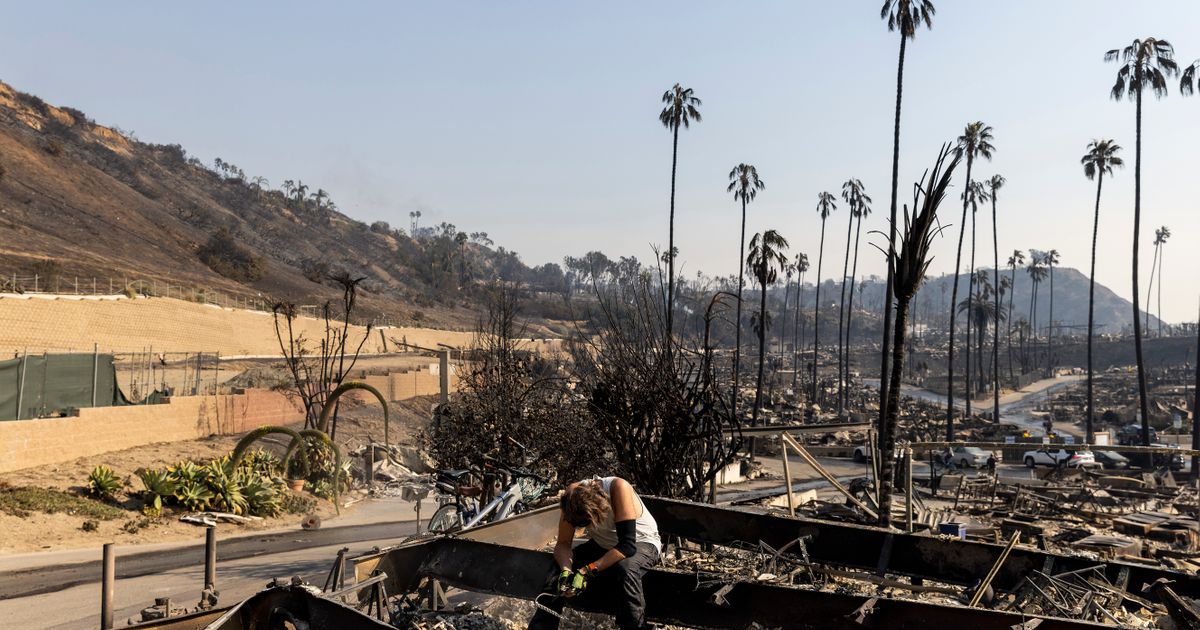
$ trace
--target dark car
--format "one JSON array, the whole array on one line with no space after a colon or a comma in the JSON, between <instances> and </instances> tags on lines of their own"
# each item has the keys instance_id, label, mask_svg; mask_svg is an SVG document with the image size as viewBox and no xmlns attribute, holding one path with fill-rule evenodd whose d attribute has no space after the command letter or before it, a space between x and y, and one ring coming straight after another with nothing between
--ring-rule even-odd
<instances>
[{"instance_id":1,"label":"dark car","mask_svg":"<svg viewBox=\"0 0 1200 630\"><path fill-rule=\"evenodd\" d=\"M1103 469L1124 469L1130 467L1130 460L1124 456L1117 452L1109 451L1101 451L1097 450L1094 454L1096 462L1102 465Z\"/></svg>"},{"instance_id":2,"label":"dark car","mask_svg":"<svg viewBox=\"0 0 1200 630\"><path fill-rule=\"evenodd\" d=\"M1142 439L1141 426L1137 424L1130 424L1121 428L1117 434L1118 443L1121 445L1142 445ZM1158 436L1156 431L1153 427L1149 427L1149 437L1152 444L1158 442Z\"/></svg>"}]
</instances>

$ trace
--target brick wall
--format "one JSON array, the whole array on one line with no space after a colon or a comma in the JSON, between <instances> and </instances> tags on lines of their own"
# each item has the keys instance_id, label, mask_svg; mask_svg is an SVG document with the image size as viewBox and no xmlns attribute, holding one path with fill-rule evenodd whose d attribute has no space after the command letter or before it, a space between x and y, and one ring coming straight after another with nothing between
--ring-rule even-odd
<instances>
[{"instance_id":1,"label":"brick wall","mask_svg":"<svg viewBox=\"0 0 1200 630\"><path fill-rule=\"evenodd\" d=\"M79 409L79 416L0 422L0 473L159 442L188 440L223 434L239 434L265 424L290 424L303 421L302 410L281 393L264 390L248 390L240 394L209 396L175 397L166 404L137 406L89 408Z\"/></svg>"}]
</instances>

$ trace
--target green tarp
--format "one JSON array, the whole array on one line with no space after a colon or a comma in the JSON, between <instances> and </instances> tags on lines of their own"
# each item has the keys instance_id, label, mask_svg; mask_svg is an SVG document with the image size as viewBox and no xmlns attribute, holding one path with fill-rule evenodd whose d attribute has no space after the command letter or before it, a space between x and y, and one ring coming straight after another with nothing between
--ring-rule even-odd
<instances>
[{"instance_id":1,"label":"green tarp","mask_svg":"<svg viewBox=\"0 0 1200 630\"><path fill-rule=\"evenodd\" d=\"M112 354L45 354L0 361L0 421L59 416L77 408L123 404L123 398L117 388Z\"/></svg>"}]
</instances>

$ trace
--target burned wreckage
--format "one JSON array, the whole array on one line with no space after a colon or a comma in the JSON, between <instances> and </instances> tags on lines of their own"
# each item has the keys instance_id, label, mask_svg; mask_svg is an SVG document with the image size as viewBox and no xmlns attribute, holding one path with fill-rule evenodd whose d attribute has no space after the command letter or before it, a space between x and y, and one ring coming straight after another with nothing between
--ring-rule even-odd
<instances>
[{"instance_id":1,"label":"burned wreckage","mask_svg":"<svg viewBox=\"0 0 1200 630\"><path fill-rule=\"evenodd\" d=\"M770 513L760 508L723 507L647 496L644 503L655 515L667 545L662 565L645 576L649 621L698 628L915 628L931 623L944 628L1003 629L1118 627L1157 627L1164 618L1180 628L1200 628L1200 578L1196 574L1138 562L1054 553L1015 544L1019 535L1002 544ZM557 507L548 507L453 535L416 537L396 546L347 560L340 556L323 590L300 582L277 583L233 607L145 623L139 628L228 630L258 628L457 628L452 622L414 624L414 611L446 609L447 589L528 600L536 598L551 560L547 545L559 518Z\"/></svg>"}]
</instances>

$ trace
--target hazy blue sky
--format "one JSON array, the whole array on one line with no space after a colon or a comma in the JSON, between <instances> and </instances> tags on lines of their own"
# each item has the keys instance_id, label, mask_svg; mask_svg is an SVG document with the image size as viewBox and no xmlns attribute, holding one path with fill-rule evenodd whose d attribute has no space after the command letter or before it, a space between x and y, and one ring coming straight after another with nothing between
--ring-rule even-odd
<instances>
[{"instance_id":1,"label":"hazy blue sky","mask_svg":"<svg viewBox=\"0 0 1200 630\"><path fill-rule=\"evenodd\" d=\"M208 162L217 155L277 184L290 177L327 190L350 216L407 227L409 211L421 209L425 224L449 221L468 231L483 230L534 265L591 249L652 259L650 244L665 242L671 139L657 121L661 93L678 80L703 99L703 121L680 138L677 237L685 272L736 273L738 209L724 190L730 168L741 161L755 164L768 187L750 209L748 231L777 228L816 264L820 225L814 207L818 191L837 191L850 175L862 179L876 202L868 226L881 230L888 206L897 39L878 18L879 0L838 2L686 2L190 3L21 3L8 8L0 25L0 78L53 103L78 107L100 122L134 131L142 141L178 143ZM907 50L900 199L911 200L911 184L967 122L980 119L995 127L996 159L976 166L980 179L1001 172L1009 181L999 201L1001 264L1013 248L1059 249L1064 265L1087 269L1094 187L1077 163L1090 138L1111 136L1124 146L1128 167L1106 182L1097 279L1129 297L1135 108L1107 99L1117 67L1102 62L1103 52L1148 35L1170 40L1184 65L1200 57L1200 3L1193 0L1013 0L1001 3L937 0L934 30L921 32ZM1173 81L1168 99L1146 103L1143 182L1143 288L1148 274L1154 227L1166 224L1174 235L1166 250L1164 317L1169 321L1194 320L1200 288L1196 147L1200 145L1200 98L1181 98ZM825 276L839 272L847 218L841 206L829 222ZM937 245L934 274L953 268L954 237ZM867 248L859 269L880 274L883 257ZM980 224L981 259L990 259L991 233ZM952 202L943 220L959 222Z\"/></svg>"}]
</instances>

